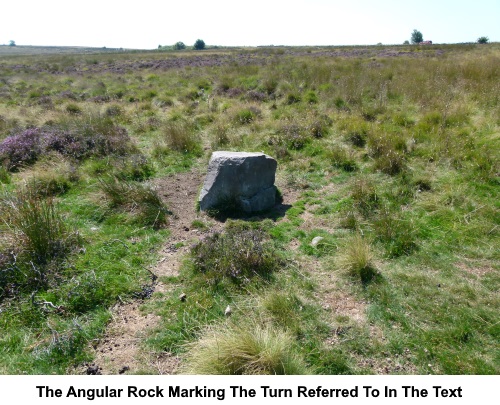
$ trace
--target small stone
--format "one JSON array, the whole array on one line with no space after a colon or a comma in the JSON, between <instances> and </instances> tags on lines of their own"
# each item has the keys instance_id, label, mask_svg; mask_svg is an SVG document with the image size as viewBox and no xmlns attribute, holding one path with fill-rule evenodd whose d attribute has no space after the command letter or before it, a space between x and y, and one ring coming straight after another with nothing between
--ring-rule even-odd
<instances>
[{"instance_id":1,"label":"small stone","mask_svg":"<svg viewBox=\"0 0 500 405\"><path fill-rule=\"evenodd\" d=\"M130 368L129 366L124 366L119 370L119 374L123 374L127 371L131 369Z\"/></svg>"},{"instance_id":2,"label":"small stone","mask_svg":"<svg viewBox=\"0 0 500 405\"><path fill-rule=\"evenodd\" d=\"M185 293L181 293L183 294L180 294L179 299L181 302L185 302L187 298L186 294Z\"/></svg>"},{"instance_id":3,"label":"small stone","mask_svg":"<svg viewBox=\"0 0 500 405\"><path fill-rule=\"evenodd\" d=\"M324 238L320 236L318 236L314 238L313 239L311 243L311 246L316 247Z\"/></svg>"},{"instance_id":4,"label":"small stone","mask_svg":"<svg viewBox=\"0 0 500 405\"><path fill-rule=\"evenodd\" d=\"M101 374L98 366L94 365L92 365L87 368L86 373L88 375L99 375Z\"/></svg>"}]
</instances>

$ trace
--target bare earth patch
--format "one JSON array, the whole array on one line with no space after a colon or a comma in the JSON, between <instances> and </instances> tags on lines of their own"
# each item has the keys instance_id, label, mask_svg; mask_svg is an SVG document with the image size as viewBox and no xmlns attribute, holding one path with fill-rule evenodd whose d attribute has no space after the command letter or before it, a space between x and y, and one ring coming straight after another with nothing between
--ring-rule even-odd
<instances>
[{"instance_id":1,"label":"bare earth patch","mask_svg":"<svg viewBox=\"0 0 500 405\"><path fill-rule=\"evenodd\" d=\"M101 339L95 347L95 360L92 371L97 370L101 374L133 374L140 373L171 374L175 373L180 360L168 353L155 354L146 352L142 346L143 339L147 336L148 332L156 327L160 318L154 314L146 313L140 310L141 300L134 301L116 306L113 310L113 319L108 326L105 337ZM182 261L191 243L197 241L203 232L192 228L192 224L195 219L208 220L205 215L197 212L195 205L197 194L203 180L202 174L195 172L178 174L160 179L155 182L156 187L173 214L170 219L169 229L172 233L168 243L160 252L161 257L156 266L150 271L159 278L153 285L155 291L165 293L172 287L161 282L161 278L165 276L177 276ZM151 299L156 299L154 295ZM222 226L213 224L217 227Z\"/></svg>"},{"instance_id":2,"label":"bare earth patch","mask_svg":"<svg viewBox=\"0 0 500 405\"><path fill-rule=\"evenodd\" d=\"M460 262L462 263L456 263L455 266L459 269L464 271L470 274L472 274L478 277L481 277L489 273L494 271L494 268L491 266L479 263L478 264L470 263L466 263Z\"/></svg>"},{"instance_id":3,"label":"bare earth patch","mask_svg":"<svg viewBox=\"0 0 500 405\"><path fill-rule=\"evenodd\" d=\"M173 374L178 364L179 360L171 356L158 357L153 354L145 352L141 347L141 341L146 335L147 331L158 323L159 317L153 314L147 314L140 312L140 302L134 302L123 305L119 305L113 309L113 320L109 325L105 336L96 347L95 360L94 364L98 367L101 374L117 374L147 372L154 372L158 374Z\"/></svg>"},{"instance_id":4,"label":"bare earth patch","mask_svg":"<svg viewBox=\"0 0 500 405\"><path fill-rule=\"evenodd\" d=\"M327 232L331 232L333 227L332 226L332 221L328 218L323 217L319 217L315 215L308 210L307 210L299 216L304 222L300 225L300 229L307 231L318 230L323 230Z\"/></svg>"}]
</instances>

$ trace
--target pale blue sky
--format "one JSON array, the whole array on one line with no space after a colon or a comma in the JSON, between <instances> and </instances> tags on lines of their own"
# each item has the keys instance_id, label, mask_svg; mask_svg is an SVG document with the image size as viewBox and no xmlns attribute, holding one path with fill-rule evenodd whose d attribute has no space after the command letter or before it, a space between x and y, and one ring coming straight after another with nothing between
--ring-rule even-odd
<instances>
[{"instance_id":1,"label":"pale blue sky","mask_svg":"<svg viewBox=\"0 0 500 405\"><path fill-rule=\"evenodd\" d=\"M245 46L266 45L343 45L400 44L409 39L414 28L423 32L424 39L439 43L475 42L479 36L487 36L492 41L500 41L500 0L382 0L378 1L362 0L290 0L286 1L258 0L207 0L163 1L143 0L134 2L101 0L89 0L78 2L63 0L18 0L6 2L0 7L0 45L13 40L19 45L41 45L115 47L149 49L182 41L191 46L198 37L211 45Z\"/></svg>"}]
</instances>

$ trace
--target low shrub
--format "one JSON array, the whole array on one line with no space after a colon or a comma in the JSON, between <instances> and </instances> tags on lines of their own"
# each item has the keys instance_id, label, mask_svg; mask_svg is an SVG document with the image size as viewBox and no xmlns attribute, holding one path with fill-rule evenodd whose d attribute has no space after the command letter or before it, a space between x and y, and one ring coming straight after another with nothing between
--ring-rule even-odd
<instances>
[{"instance_id":1,"label":"low shrub","mask_svg":"<svg viewBox=\"0 0 500 405\"><path fill-rule=\"evenodd\" d=\"M331 119L326 116L314 119L307 124L307 129L311 136L315 138L322 138L326 136L332 123Z\"/></svg>"},{"instance_id":2,"label":"low shrub","mask_svg":"<svg viewBox=\"0 0 500 405\"><path fill-rule=\"evenodd\" d=\"M279 131L275 143L279 144L283 144L289 149L296 150L300 150L307 144L311 141L310 135L307 132L305 128L293 123L282 126Z\"/></svg>"},{"instance_id":3,"label":"low shrub","mask_svg":"<svg viewBox=\"0 0 500 405\"><path fill-rule=\"evenodd\" d=\"M267 278L280 266L280 260L266 234L261 230L242 225L230 226L225 233L214 233L198 243L191 250L191 256L193 260L195 271L202 273L208 282L215 284L225 279L229 279L237 284L247 282L256 275Z\"/></svg>"},{"instance_id":4,"label":"low shrub","mask_svg":"<svg viewBox=\"0 0 500 405\"><path fill-rule=\"evenodd\" d=\"M264 92L256 90L251 90L246 93L245 98L252 101L263 102L268 100L268 94Z\"/></svg>"},{"instance_id":5,"label":"low shrub","mask_svg":"<svg viewBox=\"0 0 500 405\"><path fill-rule=\"evenodd\" d=\"M107 107L105 111L105 115L108 117L117 117L123 115L123 111L122 107L116 104L115 105L111 105Z\"/></svg>"},{"instance_id":6,"label":"low shrub","mask_svg":"<svg viewBox=\"0 0 500 405\"><path fill-rule=\"evenodd\" d=\"M23 166L34 163L42 152L42 148L40 140L41 131L37 128L31 128L19 133L8 137L0 143L0 160L7 169L11 171L17 170Z\"/></svg>"},{"instance_id":7,"label":"low shrub","mask_svg":"<svg viewBox=\"0 0 500 405\"><path fill-rule=\"evenodd\" d=\"M93 156L124 155L133 151L135 147L128 136L126 130L120 127L103 128L103 132L94 131L94 128L77 127L73 128L64 128L57 126L43 128L31 128L6 138L0 144L0 162L12 172L22 167L33 163L43 154L51 152L57 152L64 156L77 160L81 160Z\"/></svg>"},{"instance_id":8,"label":"low shrub","mask_svg":"<svg viewBox=\"0 0 500 405\"><path fill-rule=\"evenodd\" d=\"M58 152L65 156L75 159L80 160L93 156L124 155L135 149L125 129L120 127L115 127L110 131L108 130L104 133L94 132L90 133L71 130L61 130L57 128L51 129L44 133L42 141L45 150Z\"/></svg>"}]
</instances>

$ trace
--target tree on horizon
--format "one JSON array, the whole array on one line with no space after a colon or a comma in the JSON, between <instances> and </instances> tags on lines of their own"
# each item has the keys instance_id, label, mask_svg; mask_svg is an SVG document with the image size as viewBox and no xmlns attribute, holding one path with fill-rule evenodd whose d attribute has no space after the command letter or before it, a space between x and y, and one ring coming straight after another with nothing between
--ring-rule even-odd
<instances>
[{"instance_id":1,"label":"tree on horizon","mask_svg":"<svg viewBox=\"0 0 500 405\"><path fill-rule=\"evenodd\" d=\"M423 42L423 36L421 32L416 29L414 29L411 35L411 41L413 44L417 44L421 42Z\"/></svg>"},{"instance_id":2,"label":"tree on horizon","mask_svg":"<svg viewBox=\"0 0 500 405\"><path fill-rule=\"evenodd\" d=\"M197 50L201 50L205 49L205 42L201 39L197 39L194 45L194 49Z\"/></svg>"}]
</instances>

